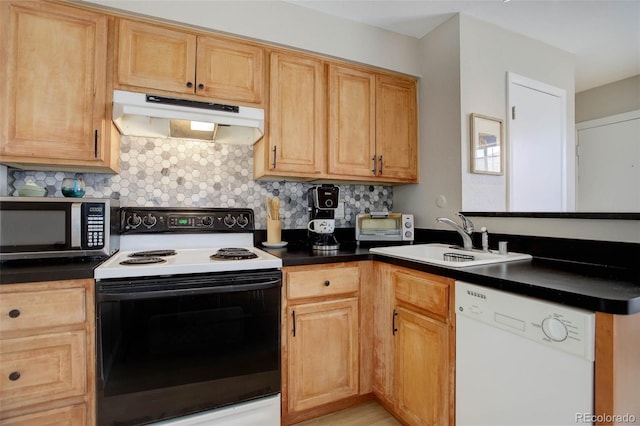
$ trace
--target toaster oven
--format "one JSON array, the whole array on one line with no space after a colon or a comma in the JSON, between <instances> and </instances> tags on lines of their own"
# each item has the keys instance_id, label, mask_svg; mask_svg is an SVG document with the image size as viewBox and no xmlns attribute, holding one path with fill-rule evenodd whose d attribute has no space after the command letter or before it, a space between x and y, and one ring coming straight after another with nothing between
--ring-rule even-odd
<instances>
[{"instance_id":1,"label":"toaster oven","mask_svg":"<svg viewBox=\"0 0 640 426\"><path fill-rule=\"evenodd\" d=\"M413 242L415 233L414 224L413 214L380 212L382 213L362 213L357 215L355 233L358 244L362 241L378 241L382 242L389 241L404 241Z\"/></svg>"}]
</instances>

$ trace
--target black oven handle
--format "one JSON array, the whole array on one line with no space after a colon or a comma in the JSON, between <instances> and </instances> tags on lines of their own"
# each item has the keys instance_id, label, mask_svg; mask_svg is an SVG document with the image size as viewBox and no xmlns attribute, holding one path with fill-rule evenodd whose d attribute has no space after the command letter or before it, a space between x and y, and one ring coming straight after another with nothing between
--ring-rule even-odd
<instances>
[{"instance_id":1,"label":"black oven handle","mask_svg":"<svg viewBox=\"0 0 640 426\"><path fill-rule=\"evenodd\" d=\"M281 287L282 283L281 278L275 278L263 281L244 284L231 284L219 286L206 286L164 289L160 288L144 291L112 291L98 290L96 296L97 302L103 302L140 299L148 299L179 296L223 293L262 290Z\"/></svg>"}]
</instances>

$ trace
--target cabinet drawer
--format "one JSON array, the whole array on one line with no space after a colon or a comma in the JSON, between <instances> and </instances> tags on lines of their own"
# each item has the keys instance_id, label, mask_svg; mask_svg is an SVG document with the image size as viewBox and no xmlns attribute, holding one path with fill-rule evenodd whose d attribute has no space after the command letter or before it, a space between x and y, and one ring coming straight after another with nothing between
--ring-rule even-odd
<instances>
[{"instance_id":1,"label":"cabinet drawer","mask_svg":"<svg viewBox=\"0 0 640 426\"><path fill-rule=\"evenodd\" d=\"M0 421L0 426L31 426L35 425L44 426L49 425L54 426L76 426L87 425L87 404L79 404L35 413L6 419Z\"/></svg>"},{"instance_id":2,"label":"cabinet drawer","mask_svg":"<svg viewBox=\"0 0 640 426\"><path fill-rule=\"evenodd\" d=\"M86 318L85 305L85 288L72 288L68 289L4 293L0 299L0 337L3 333L21 331L28 331L41 328L47 328L77 324L83 326Z\"/></svg>"},{"instance_id":3,"label":"cabinet drawer","mask_svg":"<svg viewBox=\"0 0 640 426\"><path fill-rule=\"evenodd\" d=\"M397 300L405 302L430 312L442 318L447 318L449 309L449 285L446 279L426 276L421 276L400 272L394 273L394 286L395 296Z\"/></svg>"},{"instance_id":4,"label":"cabinet drawer","mask_svg":"<svg viewBox=\"0 0 640 426\"><path fill-rule=\"evenodd\" d=\"M4 411L23 407L58 399L76 396L82 396L87 390L87 372L85 346L86 342L86 335L84 331L68 332L2 340L0 348L0 405Z\"/></svg>"},{"instance_id":5,"label":"cabinet drawer","mask_svg":"<svg viewBox=\"0 0 640 426\"><path fill-rule=\"evenodd\" d=\"M286 272L287 281L288 285L287 290L287 295L288 299L294 299L335 295L349 293L357 292L359 288L359 269L356 265L352 267L344 267L325 269L315 269Z\"/></svg>"}]
</instances>

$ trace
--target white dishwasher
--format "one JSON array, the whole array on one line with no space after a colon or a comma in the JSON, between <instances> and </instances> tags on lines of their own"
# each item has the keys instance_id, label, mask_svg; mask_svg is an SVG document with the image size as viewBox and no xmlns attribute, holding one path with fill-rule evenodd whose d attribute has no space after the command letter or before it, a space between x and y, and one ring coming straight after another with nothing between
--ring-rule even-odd
<instances>
[{"instance_id":1,"label":"white dishwasher","mask_svg":"<svg viewBox=\"0 0 640 426\"><path fill-rule=\"evenodd\" d=\"M573 425L591 424L594 392L595 313L457 281L455 290L456 320L456 424L460 426Z\"/></svg>"}]
</instances>

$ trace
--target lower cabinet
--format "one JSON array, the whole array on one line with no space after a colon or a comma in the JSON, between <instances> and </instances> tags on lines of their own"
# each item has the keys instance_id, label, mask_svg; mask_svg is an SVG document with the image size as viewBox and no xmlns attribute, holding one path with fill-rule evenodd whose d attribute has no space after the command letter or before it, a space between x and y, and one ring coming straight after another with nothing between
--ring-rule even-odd
<instances>
[{"instance_id":1,"label":"lower cabinet","mask_svg":"<svg viewBox=\"0 0 640 426\"><path fill-rule=\"evenodd\" d=\"M282 341L283 347L282 372L282 424L290 424L339 409L347 401L357 398L360 392L360 318L359 311L360 269L357 263L340 263L327 265L292 267L283 268L283 317Z\"/></svg>"},{"instance_id":2,"label":"lower cabinet","mask_svg":"<svg viewBox=\"0 0 640 426\"><path fill-rule=\"evenodd\" d=\"M93 280L71 280L36 283L10 284L0 286L0 379L0 425L64 424L75 425L93 425L95 421L95 402L94 287Z\"/></svg>"},{"instance_id":3,"label":"lower cabinet","mask_svg":"<svg viewBox=\"0 0 640 426\"><path fill-rule=\"evenodd\" d=\"M449 397L448 370L449 360L448 341L449 337L448 326L431 318L404 308L398 308L394 311L396 328L395 335L396 340L394 369L395 395L397 414L409 424L420 425L448 425L448 403Z\"/></svg>"},{"instance_id":4,"label":"lower cabinet","mask_svg":"<svg viewBox=\"0 0 640 426\"><path fill-rule=\"evenodd\" d=\"M411 425L454 425L454 408L455 332L452 308L453 302L454 280L388 264L376 263L374 335L374 359L373 390L378 399L404 423Z\"/></svg>"},{"instance_id":5,"label":"lower cabinet","mask_svg":"<svg viewBox=\"0 0 640 426\"><path fill-rule=\"evenodd\" d=\"M296 305L288 308L288 317L292 324L289 342L289 391L288 406L291 411L301 411L358 394L358 298L346 298L332 301Z\"/></svg>"}]
</instances>

